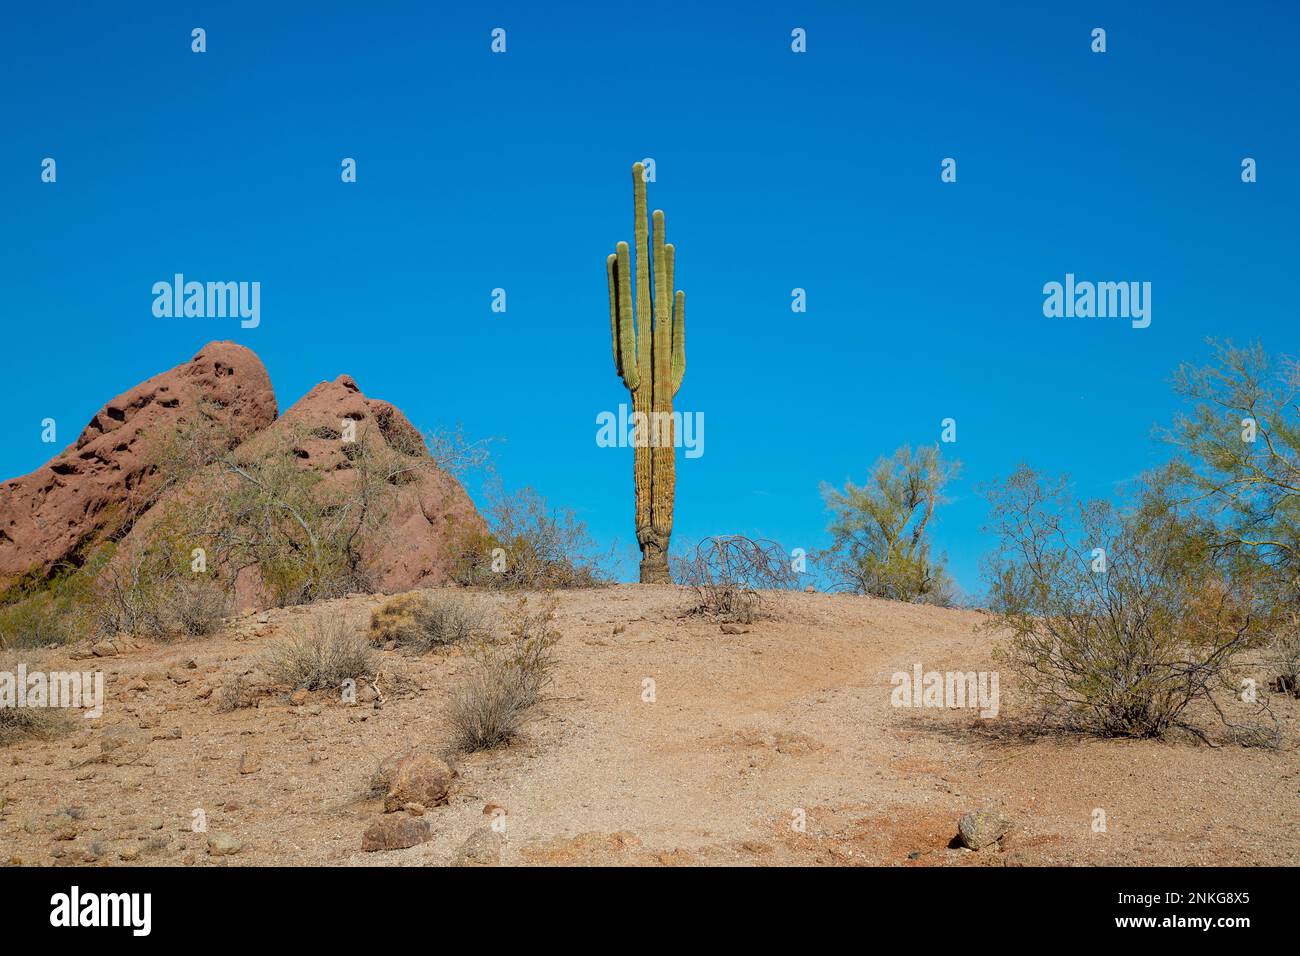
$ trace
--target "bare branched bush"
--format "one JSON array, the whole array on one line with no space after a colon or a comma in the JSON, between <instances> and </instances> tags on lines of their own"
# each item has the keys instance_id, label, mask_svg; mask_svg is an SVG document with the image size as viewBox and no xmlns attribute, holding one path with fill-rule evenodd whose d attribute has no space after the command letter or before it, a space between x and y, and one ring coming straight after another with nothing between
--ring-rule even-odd
<instances>
[{"instance_id":1,"label":"bare branched bush","mask_svg":"<svg viewBox=\"0 0 1300 956\"><path fill-rule=\"evenodd\" d=\"M586 527L570 509L552 507L530 487L507 494L498 481L488 486L488 530L468 529L455 544L453 578L462 585L501 589L543 590L596 587L606 582L609 556L599 552Z\"/></svg>"},{"instance_id":2,"label":"bare branched bush","mask_svg":"<svg viewBox=\"0 0 1300 956\"><path fill-rule=\"evenodd\" d=\"M1300 613L1292 612L1285 616L1274 632L1265 659L1275 674L1272 683L1273 690L1300 698Z\"/></svg>"},{"instance_id":3,"label":"bare branched bush","mask_svg":"<svg viewBox=\"0 0 1300 956\"><path fill-rule=\"evenodd\" d=\"M99 635L109 637L124 634L161 639L207 635L217 630L228 610L230 596L208 575L180 569L159 550L136 549L119 561L111 562L97 582L98 611L97 628Z\"/></svg>"},{"instance_id":4,"label":"bare branched bush","mask_svg":"<svg viewBox=\"0 0 1300 956\"><path fill-rule=\"evenodd\" d=\"M265 670L272 681L298 689L314 690L337 689L347 680L355 680L375 673L377 660L368 639L348 622L335 617L325 617L316 620L270 648L265 661Z\"/></svg>"},{"instance_id":5,"label":"bare branched bush","mask_svg":"<svg viewBox=\"0 0 1300 956\"><path fill-rule=\"evenodd\" d=\"M553 677L555 662L554 647L560 636L554 624L556 600L549 596L533 611L522 598L512 616L508 638L501 642L482 642L475 650L475 669L452 697L449 718L455 747L463 753L487 749L509 742L518 735L531 709L538 703Z\"/></svg>"},{"instance_id":6,"label":"bare branched bush","mask_svg":"<svg viewBox=\"0 0 1300 956\"><path fill-rule=\"evenodd\" d=\"M463 595L453 594L428 595L410 593L395 596L373 612L370 623L370 641L381 646L390 642L423 653L436 647L478 640L487 634L488 622L485 613L473 605Z\"/></svg>"},{"instance_id":7,"label":"bare branched bush","mask_svg":"<svg viewBox=\"0 0 1300 956\"><path fill-rule=\"evenodd\" d=\"M216 710L221 713L226 713L255 706L256 698L242 674L235 674L223 681L217 693Z\"/></svg>"},{"instance_id":8,"label":"bare branched bush","mask_svg":"<svg viewBox=\"0 0 1300 956\"><path fill-rule=\"evenodd\" d=\"M487 466L490 458L489 447L494 439L470 439L460 424L453 429L439 429L427 432L423 436L430 458L439 468L458 479Z\"/></svg>"},{"instance_id":9,"label":"bare branched bush","mask_svg":"<svg viewBox=\"0 0 1300 956\"><path fill-rule=\"evenodd\" d=\"M1122 508L1105 501L1074 504L1061 482L1051 483L1024 467L1003 484L990 489L991 526L1001 545L989 562L991 626L1010 630L1012 638L1008 654L1043 719L1077 730L1112 736L1159 737L1177 727L1209 740L1190 720L1194 703L1216 714L1235 738L1269 739L1271 731L1232 722L1223 705L1237 696L1241 653L1260 646L1269 628L1267 589L1249 565L1220 560L1197 520L1179 513L1167 474L1146 476L1134 501ZM1267 716L1265 704L1254 716Z\"/></svg>"},{"instance_id":10,"label":"bare branched bush","mask_svg":"<svg viewBox=\"0 0 1300 956\"><path fill-rule=\"evenodd\" d=\"M750 623L760 614L762 600L761 591L792 589L798 585L798 577L784 548L777 542L737 535L704 538L683 558L674 558L673 579L693 590L696 600L693 611L729 621Z\"/></svg>"}]
</instances>

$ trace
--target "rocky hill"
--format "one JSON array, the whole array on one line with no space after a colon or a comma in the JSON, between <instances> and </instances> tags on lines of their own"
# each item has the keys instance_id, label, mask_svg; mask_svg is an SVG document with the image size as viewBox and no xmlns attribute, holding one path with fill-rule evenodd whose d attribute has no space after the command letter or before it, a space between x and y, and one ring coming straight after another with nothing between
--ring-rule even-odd
<instances>
[{"instance_id":1,"label":"rocky hill","mask_svg":"<svg viewBox=\"0 0 1300 956\"><path fill-rule=\"evenodd\" d=\"M201 404L222 410L225 425L234 436L249 436L273 423L278 412L274 392L264 365L251 350L231 342L211 342L188 362L155 376L110 400L94 415L73 444L36 471L4 483L0 490L0 584L27 575L40 580L64 563L76 564L89 546L122 530L150 506L158 490L157 471L152 458L153 438L173 430L194 415Z\"/></svg>"},{"instance_id":2,"label":"rocky hill","mask_svg":"<svg viewBox=\"0 0 1300 956\"><path fill-rule=\"evenodd\" d=\"M262 450L289 449L298 468L319 474L322 489L340 485L351 477L360 450L384 450L411 464L388 478L394 493L363 555L369 580L378 590L395 591L447 581L453 529L483 524L462 485L431 461L421 435L392 404L367 397L348 375L318 384L281 416L267 371L253 351L231 342L212 342L186 363L156 376L111 400L95 415L74 444L37 471L5 483L0 509L0 583L43 579L61 566L76 566L97 543L117 541L120 555L145 542L165 506L221 483L209 470L184 486L163 488L158 463L162 443L194 420L201 406L239 458L247 459ZM246 610L269 602L255 575L241 573L235 596L235 607Z\"/></svg>"}]
</instances>

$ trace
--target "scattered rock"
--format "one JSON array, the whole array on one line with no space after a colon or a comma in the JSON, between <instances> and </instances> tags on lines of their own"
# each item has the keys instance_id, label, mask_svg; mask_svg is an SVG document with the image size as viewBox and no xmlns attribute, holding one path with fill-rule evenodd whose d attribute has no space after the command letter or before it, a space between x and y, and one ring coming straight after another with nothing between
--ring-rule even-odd
<instances>
[{"instance_id":1,"label":"scattered rock","mask_svg":"<svg viewBox=\"0 0 1300 956\"><path fill-rule=\"evenodd\" d=\"M152 741L152 735L147 731L124 724L119 724L107 729L100 741L100 760L113 766L124 766L142 762L147 754L149 745Z\"/></svg>"},{"instance_id":2,"label":"scattered rock","mask_svg":"<svg viewBox=\"0 0 1300 956\"><path fill-rule=\"evenodd\" d=\"M224 831L215 831L209 834L207 844L207 852L213 856L221 856L238 854L243 847L242 842L231 833Z\"/></svg>"},{"instance_id":3,"label":"scattered rock","mask_svg":"<svg viewBox=\"0 0 1300 956\"><path fill-rule=\"evenodd\" d=\"M504 843L503 835L490 827L484 827L474 832L457 850L451 865L456 866L494 866L499 864L501 850Z\"/></svg>"},{"instance_id":4,"label":"scattered rock","mask_svg":"<svg viewBox=\"0 0 1300 956\"><path fill-rule=\"evenodd\" d=\"M966 812L959 821L958 836L961 845L975 851L995 843L1003 837L1011 827L1011 821L996 810L991 808Z\"/></svg>"},{"instance_id":5,"label":"scattered rock","mask_svg":"<svg viewBox=\"0 0 1300 956\"><path fill-rule=\"evenodd\" d=\"M428 841L432 835L431 824L427 818L402 815L386 815L376 819L368 826L363 835L361 849L365 852L385 851L408 848Z\"/></svg>"},{"instance_id":6,"label":"scattered rock","mask_svg":"<svg viewBox=\"0 0 1300 956\"><path fill-rule=\"evenodd\" d=\"M453 773L446 763L432 755L421 753L412 753L403 757L392 767L387 794L384 801L385 813L395 812L410 802L428 807L446 804Z\"/></svg>"},{"instance_id":7,"label":"scattered rock","mask_svg":"<svg viewBox=\"0 0 1300 956\"><path fill-rule=\"evenodd\" d=\"M57 826L53 832L52 836L55 841L70 841L75 840L79 833L79 829L75 823L71 822L66 822Z\"/></svg>"}]
</instances>

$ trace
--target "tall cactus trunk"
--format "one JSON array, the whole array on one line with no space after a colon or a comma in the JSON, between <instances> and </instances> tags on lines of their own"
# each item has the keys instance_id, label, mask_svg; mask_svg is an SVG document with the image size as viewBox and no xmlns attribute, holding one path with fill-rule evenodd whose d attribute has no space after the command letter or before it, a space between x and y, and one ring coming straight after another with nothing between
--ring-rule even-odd
<instances>
[{"instance_id":1,"label":"tall cactus trunk","mask_svg":"<svg viewBox=\"0 0 1300 956\"><path fill-rule=\"evenodd\" d=\"M671 404L684 376L684 292L673 293L675 247L666 243L663 211L654 210L652 238L642 164L633 164L636 270L634 278L627 242L620 242L607 260L612 342L616 370L631 394L635 427L634 442L635 517L637 537L642 553L640 577L641 583L671 583L667 557L672 528L675 487L675 439Z\"/></svg>"}]
</instances>

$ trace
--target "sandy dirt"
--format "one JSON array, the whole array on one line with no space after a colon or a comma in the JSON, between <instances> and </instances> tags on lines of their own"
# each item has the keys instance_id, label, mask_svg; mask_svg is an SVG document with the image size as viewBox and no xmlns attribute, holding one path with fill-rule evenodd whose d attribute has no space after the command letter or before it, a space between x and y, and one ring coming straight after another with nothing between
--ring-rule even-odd
<instances>
[{"instance_id":1,"label":"sandy dirt","mask_svg":"<svg viewBox=\"0 0 1300 956\"><path fill-rule=\"evenodd\" d=\"M461 757L448 805L427 809L433 839L408 849L362 853L361 834L383 809L369 783L382 759L414 747L441 754L449 748L446 702L473 662L456 647L420 656L384 650L377 700L346 704L332 691L293 704L285 691L268 693L254 707L221 711L222 688L238 674L256 675L268 645L316 616L342 616L362 627L384 597L367 595L235 618L215 636L170 644L133 643L116 656L89 658L83 646L25 655L31 667L106 671L107 701L102 719L72 718L61 735L0 746L0 862L27 865L445 865L468 839L497 823L501 864L697 865L1124 865L1295 864L1300 861L1300 701L1273 696L1288 737L1283 749L1211 748L1190 738L1160 741L1025 737L1007 732L1021 719L1013 679L991 656L1003 637L981 630L985 615L848 596L794 593L767 596L768 616L740 634L722 633L718 622L687 614L689 592L666 586L622 586L560 594L557 678L520 739L508 747ZM982 720L973 710L892 707L891 675L920 664L927 670L1000 671L1000 716ZM997 807L1014 825L1001 843L977 852L949 847L964 810ZM216 830L233 835L238 852L214 856L208 840ZM102 744L116 735L136 747L105 751ZM512 596L475 595L504 611Z\"/></svg>"}]
</instances>

